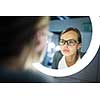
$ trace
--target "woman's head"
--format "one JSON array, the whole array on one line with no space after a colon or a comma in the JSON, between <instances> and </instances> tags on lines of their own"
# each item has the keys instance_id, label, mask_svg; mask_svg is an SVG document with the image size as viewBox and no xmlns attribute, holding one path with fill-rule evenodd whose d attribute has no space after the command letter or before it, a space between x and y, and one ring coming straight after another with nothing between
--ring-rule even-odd
<instances>
[{"instance_id":1,"label":"woman's head","mask_svg":"<svg viewBox=\"0 0 100 100\"><path fill-rule=\"evenodd\" d=\"M81 37L80 31L78 29L74 28L70 27L72 28L69 28L63 32L61 34L60 39L60 43L61 51L64 56L67 56L76 55L78 51L81 47L82 40Z\"/></svg>"},{"instance_id":2,"label":"woman's head","mask_svg":"<svg viewBox=\"0 0 100 100\"><path fill-rule=\"evenodd\" d=\"M45 34L44 33L47 29L47 28L49 21L49 17L39 16L32 16L34 17L30 16L24 17L23 16L17 17L19 16L15 17L14 16L12 17L0 17L0 61L6 61L8 59L19 56L22 52L25 47L27 47L31 49L32 47L33 49L33 51L39 46L41 42L40 43L39 36L41 37ZM41 40L43 40L42 38Z\"/></svg>"}]
</instances>

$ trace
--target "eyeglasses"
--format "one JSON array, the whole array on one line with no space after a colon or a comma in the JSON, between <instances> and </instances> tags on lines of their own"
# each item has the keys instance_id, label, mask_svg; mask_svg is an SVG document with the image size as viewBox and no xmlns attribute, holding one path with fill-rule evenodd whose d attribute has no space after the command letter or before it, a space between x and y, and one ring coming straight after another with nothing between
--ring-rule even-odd
<instances>
[{"instance_id":1,"label":"eyeglasses","mask_svg":"<svg viewBox=\"0 0 100 100\"><path fill-rule=\"evenodd\" d=\"M76 40L72 39L68 40L60 39L60 45L68 44L66 45L69 46L73 46L77 43L78 43Z\"/></svg>"}]
</instances>

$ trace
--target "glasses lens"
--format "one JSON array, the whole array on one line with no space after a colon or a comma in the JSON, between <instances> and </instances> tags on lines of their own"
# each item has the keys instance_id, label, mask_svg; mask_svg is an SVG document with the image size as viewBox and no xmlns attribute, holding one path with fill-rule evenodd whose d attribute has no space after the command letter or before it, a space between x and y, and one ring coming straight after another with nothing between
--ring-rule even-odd
<instances>
[{"instance_id":1,"label":"glasses lens","mask_svg":"<svg viewBox=\"0 0 100 100\"><path fill-rule=\"evenodd\" d=\"M60 40L60 45L64 45L65 44L65 40L61 39Z\"/></svg>"},{"instance_id":2,"label":"glasses lens","mask_svg":"<svg viewBox=\"0 0 100 100\"><path fill-rule=\"evenodd\" d=\"M76 40L68 40L67 43L68 46L74 46L76 44Z\"/></svg>"}]
</instances>

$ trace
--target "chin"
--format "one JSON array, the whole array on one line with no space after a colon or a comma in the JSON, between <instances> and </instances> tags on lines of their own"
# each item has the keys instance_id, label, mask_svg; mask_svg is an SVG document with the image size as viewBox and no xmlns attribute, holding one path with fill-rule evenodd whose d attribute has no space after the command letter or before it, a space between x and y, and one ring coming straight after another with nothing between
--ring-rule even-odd
<instances>
[{"instance_id":1,"label":"chin","mask_svg":"<svg viewBox=\"0 0 100 100\"><path fill-rule=\"evenodd\" d=\"M68 53L63 53L64 56L70 56L72 54Z\"/></svg>"},{"instance_id":2,"label":"chin","mask_svg":"<svg viewBox=\"0 0 100 100\"><path fill-rule=\"evenodd\" d=\"M70 55L66 54L67 55L63 55L67 57L72 56L69 54Z\"/></svg>"}]
</instances>

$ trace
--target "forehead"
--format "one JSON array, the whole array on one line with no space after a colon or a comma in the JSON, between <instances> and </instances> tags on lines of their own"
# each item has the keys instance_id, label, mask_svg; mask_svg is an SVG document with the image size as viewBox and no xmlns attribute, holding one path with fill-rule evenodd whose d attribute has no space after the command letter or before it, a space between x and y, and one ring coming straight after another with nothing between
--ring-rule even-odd
<instances>
[{"instance_id":1,"label":"forehead","mask_svg":"<svg viewBox=\"0 0 100 100\"><path fill-rule=\"evenodd\" d=\"M66 40L73 39L78 40L78 34L74 31L70 30L72 31L65 32L67 33L62 34L60 38Z\"/></svg>"}]
</instances>

